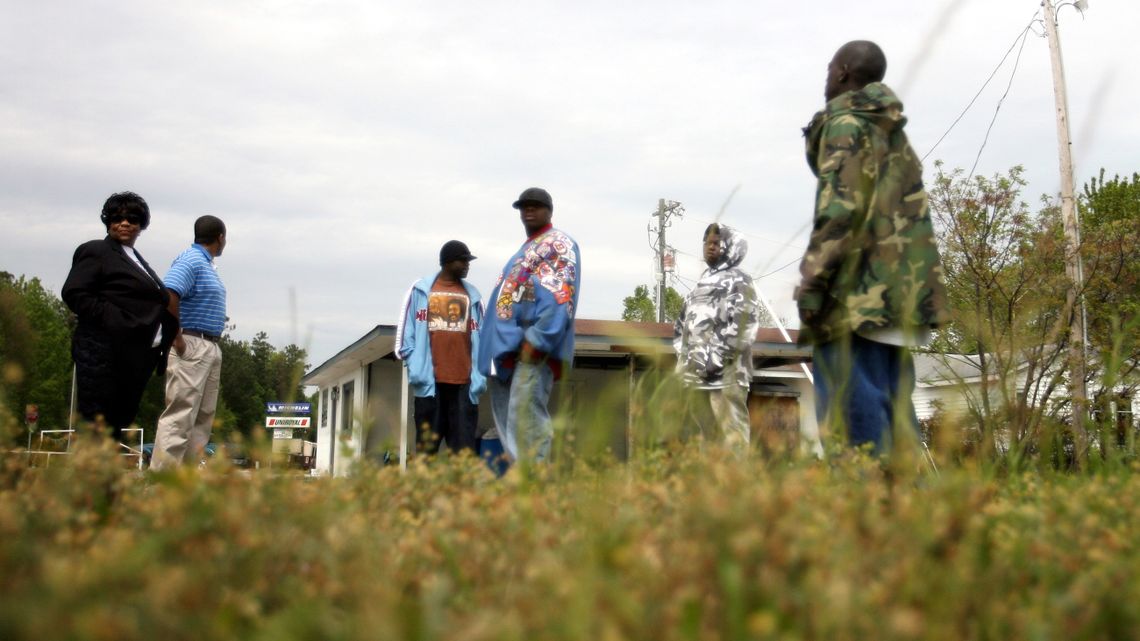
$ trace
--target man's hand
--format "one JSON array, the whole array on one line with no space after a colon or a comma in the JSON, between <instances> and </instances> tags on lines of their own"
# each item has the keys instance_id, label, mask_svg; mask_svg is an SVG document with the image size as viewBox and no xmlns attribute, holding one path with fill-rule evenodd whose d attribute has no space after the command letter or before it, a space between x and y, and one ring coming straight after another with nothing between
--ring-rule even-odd
<instances>
[{"instance_id":1,"label":"man's hand","mask_svg":"<svg viewBox=\"0 0 1140 641\"><path fill-rule=\"evenodd\" d=\"M181 357L183 356L186 350L186 344L183 336L180 331L175 337L173 344L173 348L178 356Z\"/></svg>"},{"instance_id":2,"label":"man's hand","mask_svg":"<svg viewBox=\"0 0 1140 641\"><path fill-rule=\"evenodd\" d=\"M518 358L520 362L531 364L541 363L545 358L545 354L537 350L528 342L524 340L521 345L518 354Z\"/></svg>"}]
</instances>

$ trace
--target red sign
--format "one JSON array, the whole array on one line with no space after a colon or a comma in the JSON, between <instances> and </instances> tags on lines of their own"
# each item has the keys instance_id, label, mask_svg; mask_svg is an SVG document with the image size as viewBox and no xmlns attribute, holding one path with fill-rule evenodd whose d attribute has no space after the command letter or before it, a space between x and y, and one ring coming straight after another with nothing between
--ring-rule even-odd
<instances>
[{"instance_id":1,"label":"red sign","mask_svg":"<svg viewBox=\"0 0 1140 641\"><path fill-rule=\"evenodd\" d=\"M266 417L266 427L279 429L284 428L304 429L310 427L310 417Z\"/></svg>"}]
</instances>

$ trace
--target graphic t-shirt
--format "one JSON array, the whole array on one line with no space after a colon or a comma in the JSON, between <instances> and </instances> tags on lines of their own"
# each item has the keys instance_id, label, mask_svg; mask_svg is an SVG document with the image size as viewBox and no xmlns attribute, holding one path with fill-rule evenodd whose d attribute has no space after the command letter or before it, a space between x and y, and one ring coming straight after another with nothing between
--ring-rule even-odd
<instances>
[{"instance_id":1,"label":"graphic t-shirt","mask_svg":"<svg viewBox=\"0 0 1140 641\"><path fill-rule=\"evenodd\" d=\"M466 384L470 382L471 358L471 343L469 327L470 315L470 302L462 283L446 283L436 280L429 295L428 306L428 328L432 352L434 374L437 383Z\"/></svg>"}]
</instances>

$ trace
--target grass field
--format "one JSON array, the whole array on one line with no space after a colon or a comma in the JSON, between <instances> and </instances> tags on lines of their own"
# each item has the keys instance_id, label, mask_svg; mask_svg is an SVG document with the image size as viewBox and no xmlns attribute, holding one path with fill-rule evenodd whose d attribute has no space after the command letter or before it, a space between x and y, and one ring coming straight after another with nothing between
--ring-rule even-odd
<instances>
[{"instance_id":1,"label":"grass field","mask_svg":"<svg viewBox=\"0 0 1140 641\"><path fill-rule=\"evenodd\" d=\"M651 455L627 464L566 464L528 474L517 470L497 481L478 460L464 459L408 469L362 469L346 479L311 479L215 467L159 477L124 471L111 456L89 450L49 469L28 469L15 457L4 464L0 496L0 639L527 639L1125 639L1140 636L1140 556L1136 542L1140 476L1125 467L1086 476L1036 472L1005 477L961 470L915 475L885 474L879 465L850 455L820 463L739 462L693 449Z\"/></svg>"}]
</instances>

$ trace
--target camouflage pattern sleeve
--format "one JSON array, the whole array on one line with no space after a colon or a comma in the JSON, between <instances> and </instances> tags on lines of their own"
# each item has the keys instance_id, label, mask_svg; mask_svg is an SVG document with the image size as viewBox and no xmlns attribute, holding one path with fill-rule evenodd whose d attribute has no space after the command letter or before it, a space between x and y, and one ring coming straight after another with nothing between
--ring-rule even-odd
<instances>
[{"instance_id":1,"label":"camouflage pattern sleeve","mask_svg":"<svg viewBox=\"0 0 1140 641\"><path fill-rule=\"evenodd\" d=\"M744 297L742 317L742 333L740 350L742 357L740 361L743 380L739 383L745 387L749 386L752 378L753 366L751 355L752 345L760 328L759 299L754 283L750 277L746 277L743 293Z\"/></svg>"},{"instance_id":2,"label":"camouflage pattern sleeve","mask_svg":"<svg viewBox=\"0 0 1140 641\"><path fill-rule=\"evenodd\" d=\"M808 246L800 267L801 281L796 293L798 309L818 311L824 307L825 299L838 272L848 256L853 235L850 231L863 225L867 215L866 195L873 193L876 167L863 120L850 114L829 120L823 128L819 150L817 191L813 227Z\"/></svg>"},{"instance_id":3,"label":"camouflage pattern sleeve","mask_svg":"<svg viewBox=\"0 0 1140 641\"><path fill-rule=\"evenodd\" d=\"M752 337L747 335L748 330L755 327L753 321L756 317L756 297L751 278L736 269L735 278L731 279L731 284L727 297L723 302L719 311L723 328L722 333L724 340L711 345L711 358L714 364L722 368L735 360L744 350L745 345L750 348L755 332L754 328Z\"/></svg>"},{"instance_id":4,"label":"camouflage pattern sleeve","mask_svg":"<svg viewBox=\"0 0 1140 641\"><path fill-rule=\"evenodd\" d=\"M801 265L801 281L796 294L801 321L799 343L822 344L848 332L864 332L882 328L909 330L937 327L946 321L947 315L940 259L922 178L922 167L903 130L906 122L901 103L883 83L871 83L862 89L849 91L831 100L804 130L808 165L818 179L812 234Z\"/></svg>"},{"instance_id":5,"label":"camouflage pattern sleeve","mask_svg":"<svg viewBox=\"0 0 1140 641\"><path fill-rule=\"evenodd\" d=\"M746 312L742 315L744 331L742 343L750 349L753 342L759 329L759 298L754 283L749 276L746 281L742 284L743 292L743 308Z\"/></svg>"}]
</instances>

